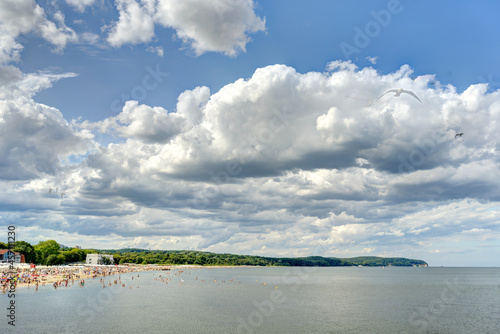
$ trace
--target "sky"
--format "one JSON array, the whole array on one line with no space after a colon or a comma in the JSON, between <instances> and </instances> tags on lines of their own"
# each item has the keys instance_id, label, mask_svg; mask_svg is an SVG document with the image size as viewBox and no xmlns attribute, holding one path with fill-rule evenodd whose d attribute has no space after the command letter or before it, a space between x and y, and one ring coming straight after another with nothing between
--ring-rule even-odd
<instances>
[{"instance_id":1,"label":"sky","mask_svg":"<svg viewBox=\"0 0 500 334\"><path fill-rule=\"evenodd\" d=\"M500 22L497 18L500 3L491 0L478 2L389 0L379 1L212 0L1 0L0 7L0 220L7 243L7 225L16 226L16 238L34 244L51 238L64 245L106 249L116 248L179 249L268 256L398 256L425 260L432 266L500 266L500 65Z\"/></svg>"}]
</instances>

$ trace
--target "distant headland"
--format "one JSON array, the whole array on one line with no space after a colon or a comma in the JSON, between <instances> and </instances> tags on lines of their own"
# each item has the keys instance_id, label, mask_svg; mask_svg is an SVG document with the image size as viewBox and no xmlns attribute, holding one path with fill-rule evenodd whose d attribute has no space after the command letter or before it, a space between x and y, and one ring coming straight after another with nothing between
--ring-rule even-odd
<instances>
[{"instance_id":1,"label":"distant headland","mask_svg":"<svg viewBox=\"0 0 500 334\"><path fill-rule=\"evenodd\" d=\"M120 263L165 264L181 265L224 266L236 266L240 265L247 266L319 266L323 267L346 266L361 266L374 267L381 266L428 267L428 264L422 260L393 257L389 258L370 256L347 258L324 257L320 256L296 257L268 257L248 255L242 255L223 253L218 253L184 250L157 250L135 249L127 248L129 249L109 250L99 250L99 252L113 255L115 259L118 257Z\"/></svg>"}]
</instances>

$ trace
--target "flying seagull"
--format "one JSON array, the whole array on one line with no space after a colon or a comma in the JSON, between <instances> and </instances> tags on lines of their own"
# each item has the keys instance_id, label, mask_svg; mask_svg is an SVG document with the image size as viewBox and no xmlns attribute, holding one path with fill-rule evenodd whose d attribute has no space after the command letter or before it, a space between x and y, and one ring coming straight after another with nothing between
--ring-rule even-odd
<instances>
[{"instance_id":1,"label":"flying seagull","mask_svg":"<svg viewBox=\"0 0 500 334\"><path fill-rule=\"evenodd\" d=\"M393 92L395 93L394 97L398 97L403 93L405 93L410 95L414 97L420 102L422 101L418 98L418 97L414 92L407 90L402 89L404 88L401 88L397 89L393 89L389 90L383 94L378 98L378 100L383 96L388 93Z\"/></svg>"},{"instance_id":2,"label":"flying seagull","mask_svg":"<svg viewBox=\"0 0 500 334\"><path fill-rule=\"evenodd\" d=\"M49 195L52 191L52 188L49 189Z\"/></svg>"},{"instance_id":3,"label":"flying seagull","mask_svg":"<svg viewBox=\"0 0 500 334\"><path fill-rule=\"evenodd\" d=\"M62 192L60 193L61 199L62 199L65 194L66 193Z\"/></svg>"},{"instance_id":4,"label":"flying seagull","mask_svg":"<svg viewBox=\"0 0 500 334\"><path fill-rule=\"evenodd\" d=\"M462 137L464 133L457 133L455 136L455 138L460 137Z\"/></svg>"}]
</instances>

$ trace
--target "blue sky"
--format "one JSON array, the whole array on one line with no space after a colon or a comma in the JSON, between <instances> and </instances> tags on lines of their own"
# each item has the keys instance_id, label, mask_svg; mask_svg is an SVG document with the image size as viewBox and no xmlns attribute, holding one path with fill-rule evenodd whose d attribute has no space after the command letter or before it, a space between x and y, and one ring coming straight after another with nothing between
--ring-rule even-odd
<instances>
[{"instance_id":1,"label":"blue sky","mask_svg":"<svg viewBox=\"0 0 500 334\"><path fill-rule=\"evenodd\" d=\"M323 71L327 62L338 59L351 60L364 67L372 65L365 57L377 57L376 69L383 73L391 73L406 63L413 67L415 74L435 74L440 82L453 85L463 91L471 84L498 78L500 74L494 65L500 53L498 42L500 34L496 28L494 2L486 2L481 5L465 2L457 4L402 1L396 7L400 12L391 15L387 27L380 26L380 33L369 40L368 46L346 56L339 45L343 42L355 47L355 26L364 31L368 23L377 21L371 13L387 10L388 1L316 1L312 4L304 1L269 1L256 4L255 14L266 19L266 31L250 35L252 42L247 45L247 52L231 58L215 53L206 53L200 58L180 50L181 43L172 40L173 30L155 26L156 41L113 48L108 46L104 48L71 44L66 47L63 54L54 54L47 42L34 38L26 44L20 68L24 71L36 71L55 67L64 72L73 72L79 75L78 79L54 84L56 88L41 92L37 100L71 112L70 117L86 116L96 121L100 116L96 111L105 109L113 100L131 89L145 75L145 67L158 65L170 75L158 91L150 92L142 102L152 105L160 105L172 110L181 91L201 85L207 86L216 91L229 82L250 77L256 68L274 64L284 64L294 67L298 72ZM102 22L110 23L117 20L118 12L111 1L105 2L106 6L95 5L82 13L76 12L61 0L58 7L63 10L68 24L75 20L85 20L83 24L73 24L75 31L100 33ZM161 46L164 50L163 58L144 50L149 46ZM432 14L428 10L432 5ZM101 34L104 40L107 34ZM96 15L89 15L92 10Z\"/></svg>"},{"instance_id":2,"label":"blue sky","mask_svg":"<svg viewBox=\"0 0 500 334\"><path fill-rule=\"evenodd\" d=\"M500 265L499 184L500 174L498 149L500 24L496 18L500 5L493 1L473 2L393 1L307 1L195 0L96 0L8 1L0 3L0 83L2 90L0 97L0 182L4 190L0 207L1 223L17 225L20 238L33 243L51 238L67 245L104 248L137 247L164 249L189 249L275 256L302 256L314 254L344 257L364 255L400 256L424 259L432 265ZM408 94L378 96L393 88L405 88L420 97L421 103Z\"/></svg>"}]
</instances>

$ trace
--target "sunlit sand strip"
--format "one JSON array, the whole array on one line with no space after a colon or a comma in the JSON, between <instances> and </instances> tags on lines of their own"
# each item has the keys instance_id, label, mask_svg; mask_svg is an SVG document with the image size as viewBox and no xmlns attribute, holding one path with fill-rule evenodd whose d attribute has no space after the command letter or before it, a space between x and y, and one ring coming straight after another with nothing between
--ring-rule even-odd
<instances>
[{"instance_id":1,"label":"sunlit sand strip","mask_svg":"<svg viewBox=\"0 0 500 334\"><path fill-rule=\"evenodd\" d=\"M174 266L144 265L76 265L48 266L37 266L31 269L29 264L15 264L14 267L18 272L17 276L26 279L30 277L33 282L18 282L15 288L36 287L35 279L39 281L39 286L50 286L56 282L63 281L67 279L71 286L76 285L82 280L94 279L98 277L113 276L117 274L123 274L135 272L140 272L164 270L169 270ZM11 272L8 265L0 265L1 277L8 277Z\"/></svg>"}]
</instances>

